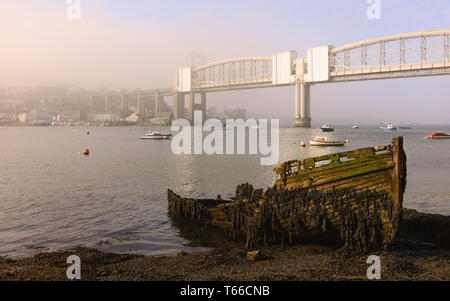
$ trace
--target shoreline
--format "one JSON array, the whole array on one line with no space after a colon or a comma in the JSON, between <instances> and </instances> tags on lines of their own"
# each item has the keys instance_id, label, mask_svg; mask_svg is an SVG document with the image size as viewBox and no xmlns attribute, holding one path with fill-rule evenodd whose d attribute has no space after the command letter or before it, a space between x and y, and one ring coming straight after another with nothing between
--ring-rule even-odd
<instances>
[{"instance_id":1,"label":"shoreline","mask_svg":"<svg viewBox=\"0 0 450 301\"><path fill-rule=\"evenodd\" d=\"M450 281L450 249L429 250L419 249L413 251L406 249L399 249L392 251L382 251L371 254L354 253L345 250L315 245L294 245L283 249L279 246L264 247L259 250L263 257L256 261L249 261L243 248L226 249L220 248L205 252L189 254L182 251L178 256L162 257L108 253L93 249L82 247L69 250L38 254L31 258L15 259L0 258L0 281L67 281L66 271L69 266L66 261L70 255L77 254L81 261L81 280L96 281L118 280L123 281L302 281L367 280L366 271L369 266L366 262L369 255L379 255L381 262L381 280L417 280Z\"/></svg>"},{"instance_id":2,"label":"shoreline","mask_svg":"<svg viewBox=\"0 0 450 301\"><path fill-rule=\"evenodd\" d=\"M405 209L401 232L392 250L372 252L368 255L331 246L325 246L310 244L295 244L283 248L277 245L257 248L261 254L259 260L251 261L246 258L247 252L244 247L216 248L210 251L188 253L180 251L178 256L150 256L105 252L85 247L80 247L52 252L41 252L32 257L14 259L0 256L0 280L67 280L66 269L70 266L66 262L68 256L76 254L81 260L81 280L123 280L206 281L210 280L225 281L250 281L263 280L267 281L294 280L367 280L366 273L368 266L366 260L369 255L379 255L381 260L382 280L450 280L450 217L441 215L420 213L410 209Z\"/></svg>"}]
</instances>

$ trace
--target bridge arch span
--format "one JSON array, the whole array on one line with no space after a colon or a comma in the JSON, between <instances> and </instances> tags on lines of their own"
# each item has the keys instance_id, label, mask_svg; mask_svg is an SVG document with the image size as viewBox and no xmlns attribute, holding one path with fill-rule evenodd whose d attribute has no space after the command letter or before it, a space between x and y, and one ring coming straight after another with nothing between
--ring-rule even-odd
<instances>
[{"instance_id":1,"label":"bridge arch span","mask_svg":"<svg viewBox=\"0 0 450 301\"><path fill-rule=\"evenodd\" d=\"M213 62L196 67L187 67L179 69L176 75L174 93L176 100L174 104L175 116L184 116L184 96L190 93L190 107L189 112L191 120L195 109L206 110L206 93L227 90L284 86L289 85L295 86L295 104L293 108L296 126L309 127L311 123L310 108L310 88L312 84L336 82L369 80L436 75L450 75L450 53L449 44L450 28L446 29L428 30L396 34L363 40L336 47L330 45L308 48L305 57L297 57L297 52L292 50L274 53L270 56L257 56L230 58ZM201 94L201 103L197 104L195 100L195 94Z\"/></svg>"},{"instance_id":2,"label":"bridge arch span","mask_svg":"<svg viewBox=\"0 0 450 301\"><path fill-rule=\"evenodd\" d=\"M331 48L329 54L330 74L331 80L357 80L400 77L418 76L438 74L442 74L443 69L450 67L449 52L449 43L450 29L442 29L438 30L428 30L396 34L373 38L351 43L338 47Z\"/></svg>"},{"instance_id":3,"label":"bridge arch span","mask_svg":"<svg viewBox=\"0 0 450 301\"><path fill-rule=\"evenodd\" d=\"M272 56L253 56L251 57L240 57L221 60L213 62L193 68L192 67L191 84L193 90L202 90L222 88L227 90L234 89L245 88L245 86L271 84L272 80Z\"/></svg>"}]
</instances>

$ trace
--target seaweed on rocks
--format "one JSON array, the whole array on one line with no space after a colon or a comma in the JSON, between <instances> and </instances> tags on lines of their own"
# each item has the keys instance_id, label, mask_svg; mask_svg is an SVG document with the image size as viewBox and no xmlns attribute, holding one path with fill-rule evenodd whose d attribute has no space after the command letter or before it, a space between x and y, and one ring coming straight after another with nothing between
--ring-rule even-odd
<instances>
[{"instance_id":1,"label":"seaweed on rocks","mask_svg":"<svg viewBox=\"0 0 450 301\"><path fill-rule=\"evenodd\" d=\"M293 243L295 241L316 241L335 244L365 252L376 249L386 249L390 247L397 232L396 228L382 220L390 219L385 212L392 212L392 201L386 192L380 192L373 190L357 190L352 187L320 191L303 188L288 189L272 187L265 190L255 189L250 184L246 183L236 186L236 196L233 202L221 202L210 200L182 199L169 190L169 210L171 214L193 220L211 222L212 217L208 215L208 207L213 206L224 212L225 222L229 223L234 238L237 233L244 234L246 248L253 248L261 244Z\"/></svg>"}]
</instances>

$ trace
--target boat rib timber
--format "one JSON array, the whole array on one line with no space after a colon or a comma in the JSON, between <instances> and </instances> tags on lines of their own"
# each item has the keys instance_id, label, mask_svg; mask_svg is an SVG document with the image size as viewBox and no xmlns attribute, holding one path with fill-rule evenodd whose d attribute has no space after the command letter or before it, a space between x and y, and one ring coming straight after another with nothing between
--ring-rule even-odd
<instances>
[{"instance_id":1,"label":"boat rib timber","mask_svg":"<svg viewBox=\"0 0 450 301\"><path fill-rule=\"evenodd\" d=\"M292 160L280 164L274 169L278 176L273 186L265 190L255 189L247 183L237 186L234 201L222 200L219 195L217 199L200 199L184 198L168 189L169 214L174 218L199 222L227 230L234 236L241 233L246 239L246 246L251 247L261 244L293 242L318 241L342 245L364 251L389 248L395 239L401 218L403 193L406 185L406 157L403 147L403 137L394 137L392 145L365 148L300 160Z\"/></svg>"}]
</instances>

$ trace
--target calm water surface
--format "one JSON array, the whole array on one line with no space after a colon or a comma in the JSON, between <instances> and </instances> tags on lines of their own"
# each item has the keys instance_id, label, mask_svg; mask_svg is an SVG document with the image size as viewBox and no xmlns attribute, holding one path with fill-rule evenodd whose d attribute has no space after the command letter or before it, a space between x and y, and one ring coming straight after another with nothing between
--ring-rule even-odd
<instances>
[{"instance_id":1,"label":"calm water surface","mask_svg":"<svg viewBox=\"0 0 450 301\"><path fill-rule=\"evenodd\" d=\"M258 155L175 155L171 152L170 141L146 141L138 139L148 128L132 127L0 127L0 255L17 256L31 255L41 250L53 250L81 245L117 252L132 252L153 255L171 255L182 249L190 251L199 250L182 237L179 229L172 224L167 215L167 200L166 195L168 187L185 196L215 198L218 193L224 198L232 195L237 184L251 182L255 188L271 186L275 178L271 166L260 166ZM333 138L352 140L345 148L299 148L299 142L318 135L317 129L301 129L287 128L280 130L280 160L296 159L370 146L389 144L394 135L402 134L405 138L405 148L407 155L408 178L404 206L422 211L450 215L450 140L428 141L422 138L431 130L404 130L394 134L375 129L341 130L327 135ZM79 153L87 147L92 151L87 158ZM92 135L85 135L87 129Z\"/></svg>"}]
</instances>

